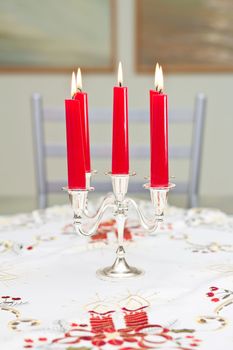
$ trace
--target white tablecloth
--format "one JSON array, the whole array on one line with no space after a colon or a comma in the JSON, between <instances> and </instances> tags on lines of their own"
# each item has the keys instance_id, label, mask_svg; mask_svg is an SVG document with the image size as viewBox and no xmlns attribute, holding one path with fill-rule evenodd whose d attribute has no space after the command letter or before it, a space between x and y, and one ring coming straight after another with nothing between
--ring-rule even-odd
<instances>
[{"instance_id":1,"label":"white tablecloth","mask_svg":"<svg viewBox=\"0 0 233 350\"><path fill-rule=\"evenodd\" d=\"M130 263L145 270L145 275L141 278L115 283L103 281L97 278L95 272L97 268L113 263L116 244L115 223L107 217L100 228L97 236L89 239L76 236L71 228L72 212L68 206L50 208L45 211L0 218L0 346L1 350L40 349L64 349L68 350L101 349L212 349L225 349L229 350L233 348L233 218L219 211L204 209L183 210L172 207L168 209L165 223L156 234L148 235L138 225L132 212L125 231L127 259ZM146 203L141 203L145 212L150 213L150 205Z\"/></svg>"}]
</instances>

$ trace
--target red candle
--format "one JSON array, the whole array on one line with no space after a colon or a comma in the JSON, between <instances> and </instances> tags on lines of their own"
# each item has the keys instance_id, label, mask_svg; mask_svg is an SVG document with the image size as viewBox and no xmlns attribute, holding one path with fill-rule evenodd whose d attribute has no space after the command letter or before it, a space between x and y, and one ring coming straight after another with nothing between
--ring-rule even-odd
<instances>
[{"instance_id":1,"label":"red candle","mask_svg":"<svg viewBox=\"0 0 233 350\"><path fill-rule=\"evenodd\" d=\"M167 101L167 95L163 93L163 76L162 69L157 63L155 74L155 82L156 90L150 90L150 131L151 153L150 183L151 187L164 187L168 186L168 130L168 124Z\"/></svg>"},{"instance_id":2,"label":"red candle","mask_svg":"<svg viewBox=\"0 0 233 350\"><path fill-rule=\"evenodd\" d=\"M86 189L85 159L84 154L84 146L83 133L81 120L81 116L80 101L73 99L65 99L66 119L66 128L67 150L67 157L68 179L68 189ZM72 79L72 97L76 89L75 76L73 72Z\"/></svg>"},{"instance_id":3,"label":"red candle","mask_svg":"<svg viewBox=\"0 0 233 350\"><path fill-rule=\"evenodd\" d=\"M120 62L119 64L118 77L119 87L114 87L113 94L113 122L112 145L112 174L129 174L129 160L128 137L128 96L127 87L122 87L122 67Z\"/></svg>"},{"instance_id":4,"label":"red candle","mask_svg":"<svg viewBox=\"0 0 233 350\"><path fill-rule=\"evenodd\" d=\"M82 91L82 82L81 71L79 67L77 74L77 90L75 94L74 95L74 99L78 101L79 101L80 105L81 117L81 121L83 125L84 135L84 146L85 164L85 168L86 172L91 172L90 153L89 129L88 110L88 98L87 93Z\"/></svg>"}]
</instances>

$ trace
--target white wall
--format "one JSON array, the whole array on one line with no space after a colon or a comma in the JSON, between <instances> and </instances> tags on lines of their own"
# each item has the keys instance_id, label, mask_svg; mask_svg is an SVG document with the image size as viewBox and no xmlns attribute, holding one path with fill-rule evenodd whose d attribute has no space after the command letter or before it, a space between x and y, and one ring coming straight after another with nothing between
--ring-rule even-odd
<instances>
[{"instance_id":1,"label":"white wall","mask_svg":"<svg viewBox=\"0 0 233 350\"><path fill-rule=\"evenodd\" d=\"M1 161L0 176L0 196L31 196L35 194L35 185L33 165L33 153L29 97L34 90L43 93L45 103L59 106L63 104L64 98L69 95L70 85L70 75L28 74L1 74L0 79L0 113L1 118L0 137L0 157ZM233 187L232 183L233 173L232 155L233 107L233 74L180 74L178 75L165 75L165 82L166 90L169 95L169 102L171 107L192 105L195 93L202 90L208 97L208 111L205 135L201 188L201 195L228 195L233 196ZM118 16L117 24L118 58L123 61L124 79L129 88L129 101L130 107L146 107L148 103L148 91L153 85L153 76L135 74L134 69L134 0L118 0L117 4ZM112 96L112 88L116 80L116 73L112 74L91 74L83 77L85 88L88 92L90 105L94 107L105 106L111 106Z\"/></svg>"}]
</instances>

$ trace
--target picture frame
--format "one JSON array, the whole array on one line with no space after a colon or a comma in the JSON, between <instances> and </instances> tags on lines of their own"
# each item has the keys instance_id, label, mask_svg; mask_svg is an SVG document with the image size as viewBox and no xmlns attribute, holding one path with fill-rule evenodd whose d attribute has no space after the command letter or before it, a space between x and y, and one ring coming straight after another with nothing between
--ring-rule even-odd
<instances>
[{"instance_id":1,"label":"picture frame","mask_svg":"<svg viewBox=\"0 0 233 350\"><path fill-rule=\"evenodd\" d=\"M136 72L143 73L149 73L153 72L157 61L161 64L166 72L175 73L187 73L198 72L203 73L220 72L229 72L233 71L233 28L232 24L233 20L233 2L229 0L222 2L219 0L212 2L190 0L185 2L181 0L135 0L136 6L135 24L136 30L136 51L135 66Z\"/></svg>"},{"instance_id":2,"label":"picture frame","mask_svg":"<svg viewBox=\"0 0 233 350\"><path fill-rule=\"evenodd\" d=\"M113 72L115 68L116 46L116 7L115 0L100 0L91 3L84 0L56 0L56 6L53 6L53 1L49 0L21 0L20 3L16 0L10 0L8 1L0 0L0 19L1 23L0 30L0 73L63 73L70 72L74 67L81 66L84 73L108 73Z\"/></svg>"}]
</instances>

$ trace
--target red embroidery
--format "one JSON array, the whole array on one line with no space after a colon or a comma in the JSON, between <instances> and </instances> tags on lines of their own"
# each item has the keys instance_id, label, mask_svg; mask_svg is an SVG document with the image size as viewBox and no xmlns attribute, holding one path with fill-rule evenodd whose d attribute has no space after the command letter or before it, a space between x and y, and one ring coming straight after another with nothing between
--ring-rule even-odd
<instances>
[{"instance_id":1,"label":"red embroidery","mask_svg":"<svg viewBox=\"0 0 233 350\"><path fill-rule=\"evenodd\" d=\"M64 333L61 337L49 340L45 337L41 337L35 342L31 341L31 339L25 339L25 348L40 347L42 344L38 342L44 342L43 346L46 346L46 349L52 347L55 342L59 346L71 346L75 344L79 344L79 347L87 347L92 345L100 349L108 349L110 345L111 345L117 348L115 349L124 350L147 349L158 348L164 344L169 348L184 349L190 349L193 347L198 347L201 340L196 338L192 335L183 334L172 336L173 331L158 324L151 324L149 321L147 311L148 306L143 306L138 309L132 310L125 308L121 309L124 317L125 327L123 328L116 328L114 321L114 315L115 311L99 312L92 310L89 311L89 324L79 324L75 322L70 323L70 330ZM124 346L126 343L131 344L132 342L133 346Z\"/></svg>"},{"instance_id":2,"label":"red embroidery","mask_svg":"<svg viewBox=\"0 0 233 350\"><path fill-rule=\"evenodd\" d=\"M92 340L92 344L99 347L105 345L105 341L99 339L99 341L97 338L96 340Z\"/></svg>"},{"instance_id":3,"label":"red embroidery","mask_svg":"<svg viewBox=\"0 0 233 350\"><path fill-rule=\"evenodd\" d=\"M79 325L76 323L71 323L71 327L77 327Z\"/></svg>"},{"instance_id":4,"label":"red embroidery","mask_svg":"<svg viewBox=\"0 0 233 350\"><path fill-rule=\"evenodd\" d=\"M35 342L31 339L25 339L24 341L27 343L32 343Z\"/></svg>"},{"instance_id":5,"label":"red embroidery","mask_svg":"<svg viewBox=\"0 0 233 350\"><path fill-rule=\"evenodd\" d=\"M93 313L91 313L90 321L91 329L93 333L101 333L108 329L116 330L115 329L115 328L111 315L102 316L98 315L96 315Z\"/></svg>"},{"instance_id":6,"label":"red embroidery","mask_svg":"<svg viewBox=\"0 0 233 350\"><path fill-rule=\"evenodd\" d=\"M210 287L211 292L212 291L215 291L219 289L218 287Z\"/></svg>"},{"instance_id":7,"label":"red embroidery","mask_svg":"<svg viewBox=\"0 0 233 350\"><path fill-rule=\"evenodd\" d=\"M48 340L47 339L46 337L41 337L39 338L38 339L38 340L43 342Z\"/></svg>"},{"instance_id":8,"label":"red embroidery","mask_svg":"<svg viewBox=\"0 0 233 350\"><path fill-rule=\"evenodd\" d=\"M101 240L107 240L107 233L105 232L99 232L98 230L98 233L92 236L91 235L91 239L94 241Z\"/></svg>"},{"instance_id":9,"label":"red embroidery","mask_svg":"<svg viewBox=\"0 0 233 350\"><path fill-rule=\"evenodd\" d=\"M220 300L218 298L214 298L210 300L213 302L218 302Z\"/></svg>"},{"instance_id":10,"label":"red embroidery","mask_svg":"<svg viewBox=\"0 0 233 350\"><path fill-rule=\"evenodd\" d=\"M139 326L149 325L148 324L148 318L147 313L143 310L139 310L141 311L131 312L125 313L124 318L126 326L127 327L131 328L135 328Z\"/></svg>"},{"instance_id":11,"label":"red embroidery","mask_svg":"<svg viewBox=\"0 0 233 350\"><path fill-rule=\"evenodd\" d=\"M224 300L228 298L233 296L233 291L226 289L220 289L217 287L210 287L211 292L208 292L206 293L207 297L211 298L210 300L213 302L219 302L220 300Z\"/></svg>"},{"instance_id":12,"label":"red embroidery","mask_svg":"<svg viewBox=\"0 0 233 350\"><path fill-rule=\"evenodd\" d=\"M107 241L108 235L109 233L113 233L117 236L116 220L110 220L108 221L102 222L99 226L99 227L96 234L91 237L91 241ZM124 239L127 240L133 240L132 227L126 225L124 232Z\"/></svg>"}]
</instances>

